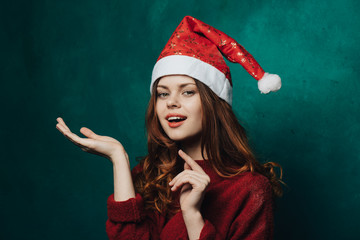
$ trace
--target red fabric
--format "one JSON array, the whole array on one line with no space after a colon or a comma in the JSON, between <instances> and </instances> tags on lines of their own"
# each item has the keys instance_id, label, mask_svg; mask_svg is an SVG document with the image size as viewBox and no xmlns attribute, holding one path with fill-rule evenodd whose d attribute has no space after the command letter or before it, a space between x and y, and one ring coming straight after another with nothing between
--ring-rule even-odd
<instances>
[{"instance_id":1,"label":"red fabric","mask_svg":"<svg viewBox=\"0 0 360 240\"><path fill-rule=\"evenodd\" d=\"M231 240L244 239L273 239L273 196L271 186L269 180L265 177L257 173L246 172L231 178L222 178L216 174L207 161L195 160L210 177L211 181L206 191L201 211L205 223L200 235L200 240L222 240L227 239ZM167 240L182 240L189 239L184 221L181 212L177 213L167 222L165 217L154 211L144 211L143 206L143 200L140 194L137 193L135 198L131 198L126 201L118 202L114 201L113 193L107 200L108 214L108 219L106 223L106 229L109 239L113 240L117 239L142 240L156 239ZM142 168L138 165L132 171L133 177Z\"/></svg>"},{"instance_id":2,"label":"red fabric","mask_svg":"<svg viewBox=\"0 0 360 240\"><path fill-rule=\"evenodd\" d=\"M264 76L264 71L251 54L245 50L245 48L235 41L235 40L224 33L201 21L190 16L185 16L172 35L162 51L158 59L159 60L164 57L172 55L184 55L196 58L213 66L223 73L232 85L231 77L229 68L226 64L222 56L223 54L229 61L241 64L248 73L257 80L259 80Z\"/></svg>"}]
</instances>

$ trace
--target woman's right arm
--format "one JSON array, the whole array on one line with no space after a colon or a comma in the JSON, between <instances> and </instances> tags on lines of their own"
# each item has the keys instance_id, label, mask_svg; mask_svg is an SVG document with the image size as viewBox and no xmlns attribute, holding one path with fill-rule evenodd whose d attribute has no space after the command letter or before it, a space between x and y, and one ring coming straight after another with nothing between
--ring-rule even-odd
<instances>
[{"instance_id":1,"label":"woman's right arm","mask_svg":"<svg viewBox=\"0 0 360 240\"><path fill-rule=\"evenodd\" d=\"M98 135L89 129L84 127L80 129L81 133L88 138L81 138L72 132L65 123L61 117L57 118L58 123L56 127L60 132L72 142L83 150L83 151L102 156L108 159L112 162L113 166L114 182L114 197L115 201L122 201L127 200L135 197L135 193L131 175L130 165L128 155L125 150L121 143L115 139L111 137Z\"/></svg>"},{"instance_id":2,"label":"woman's right arm","mask_svg":"<svg viewBox=\"0 0 360 240\"><path fill-rule=\"evenodd\" d=\"M114 200L117 201L124 201L129 199L130 198L135 198L135 192L132 179L129 160L127 154L123 154L119 153L120 154L115 154L112 158L113 166L114 188Z\"/></svg>"},{"instance_id":3,"label":"woman's right arm","mask_svg":"<svg viewBox=\"0 0 360 240\"><path fill-rule=\"evenodd\" d=\"M150 217L151 221L145 216L144 209L144 202L140 194L135 194L132 175L139 170L139 166L135 167L131 173L128 155L120 142L113 138L106 136L97 135L89 129L84 127L79 131L88 138L82 138L71 132L65 123L62 118L58 118L56 128L66 137L72 142L84 151L104 157L110 160L113 164L114 184L114 194L110 195L107 202L108 212L108 219L106 223L106 229L109 239L113 240L118 239L137 239L142 240L157 239L158 233L157 229L163 222L156 213ZM150 224L156 225L150 228Z\"/></svg>"},{"instance_id":4,"label":"woman's right arm","mask_svg":"<svg viewBox=\"0 0 360 240\"><path fill-rule=\"evenodd\" d=\"M132 196L128 195L131 191L124 191L122 183L128 179L132 180L141 169L140 164L134 167L129 178L125 177L123 178L121 170L123 168L130 168L127 166L122 168L120 165L114 164L114 193L109 196L107 200L108 218L106 222L106 231L110 240L131 239L135 240L140 239L140 240L159 239L159 233L153 231L158 228L156 226L150 227L150 224L159 223L161 222L158 215L148 216L145 215L144 205L144 201L142 197L139 193L136 193ZM154 218L151 222L149 217Z\"/></svg>"}]
</instances>

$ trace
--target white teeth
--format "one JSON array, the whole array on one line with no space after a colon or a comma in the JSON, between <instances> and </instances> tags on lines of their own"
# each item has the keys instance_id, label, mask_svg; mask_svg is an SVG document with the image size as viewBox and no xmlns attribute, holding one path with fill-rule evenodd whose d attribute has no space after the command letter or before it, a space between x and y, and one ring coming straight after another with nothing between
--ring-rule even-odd
<instances>
[{"instance_id":1,"label":"white teeth","mask_svg":"<svg viewBox=\"0 0 360 240\"><path fill-rule=\"evenodd\" d=\"M169 116L168 121L176 120L180 120L184 118L179 117L170 117Z\"/></svg>"}]
</instances>

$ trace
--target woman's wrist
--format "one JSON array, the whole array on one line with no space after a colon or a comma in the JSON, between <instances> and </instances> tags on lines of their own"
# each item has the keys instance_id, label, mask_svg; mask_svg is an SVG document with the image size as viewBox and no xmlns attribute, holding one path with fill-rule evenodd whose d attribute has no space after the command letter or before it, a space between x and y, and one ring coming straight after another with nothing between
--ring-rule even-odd
<instances>
[{"instance_id":1,"label":"woman's wrist","mask_svg":"<svg viewBox=\"0 0 360 240\"><path fill-rule=\"evenodd\" d=\"M114 152L110 157L110 159L114 166L115 165L123 165L125 162L130 168L130 164L128 156L126 152L122 151L116 151L118 152Z\"/></svg>"},{"instance_id":2,"label":"woman's wrist","mask_svg":"<svg viewBox=\"0 0 360 240\"><path fill-rule=\"evenodd\" d=\"M127 153L123 150L124 151L120 150L115 152L111 155L110 161L111 160L113 164L114 184L114 200L117 201L124 201L129 199L135 197L135 192L132 180L130 165L129 159Z\"/></svg>"},{"instance_id":3,"label":"woman's wrist","mask_svg":"<svg viewBox=\"0 0 360 240\"><path fill-rule=\"evenodd\" d=\"M189 210L185 211L182 211L182 213L184 220L191 222L190 221L196 222L198 220L203 220L201 212L196 210Z\"/></svg>"},{"instance_id":4,"label":"woman's wrist","mask_svg":"<svg viewBox=\"0 0 360 240\"><path fill-rule=\"evenodd\" d=\"M189 218L193 216L198 216L200 215L201 217L201 212L197 209L182 209L181 212L182 210L182 215L185 216L189 217Z\"/></svg>"},{"instance_id":5,"label":"woman's wrist","mask_svg":"<svg viewBox=\"0 0 360 240\"><path fill-rule=\"evenodd\" d=\"M114 187L114 200L117 201L124 201L135 197L135 190L133 185L130 167L130 164L126 161L119 161L115 160L113 164Z\"/></svg>"},{"instance_id":6,"label":"woman's wrist","mask_svg":"<svg viewBox=\"0 0 360 240\"><path fill-rule=\"evenodd\" d=\"M198 239L200 238L200 234L205 224L205 222L202 216L200 211L196 210L188 210L186 211L182 211L183 218L187 229L188 235L190 240L194 239Z\"/></svg>"}]
</instances>

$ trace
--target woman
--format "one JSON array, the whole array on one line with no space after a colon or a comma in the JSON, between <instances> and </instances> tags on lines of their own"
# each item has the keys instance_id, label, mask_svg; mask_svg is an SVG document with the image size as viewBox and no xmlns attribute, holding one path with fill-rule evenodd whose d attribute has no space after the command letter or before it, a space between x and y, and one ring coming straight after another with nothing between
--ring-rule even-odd
<instances>
[{"instance_id":1,"label":"woman","mask_svg":"<svg viewBox=\"0 0 360 240\"><path fill-rule=\"evenodd\" d=\"M146 122L148 133L148 155L131 171L128 157L120 142L112 138L98 135L86 127L80 130L88 139L81 138L71 132L62 119L58 118L57 128L67 137L85 151L103 156L111 160L114 167L114 193L108 197L108 220L106 224L107 233L110 239L271 239L273 235L273 198L282 194L281 184L272 167L280 165L271 162L263 165L256 160L249 146L245 131L236 118L231 108L232 88L230 72L220 54L233 61L240 63L259 83L260 90L264 93L277 90L281 87L280 79L264 72L251 55L240 45L223 33L194 18L186 16L173 34L160 56L154 68L150 90L152 94L147 111Z\"/></svg>"}]
</instances>

